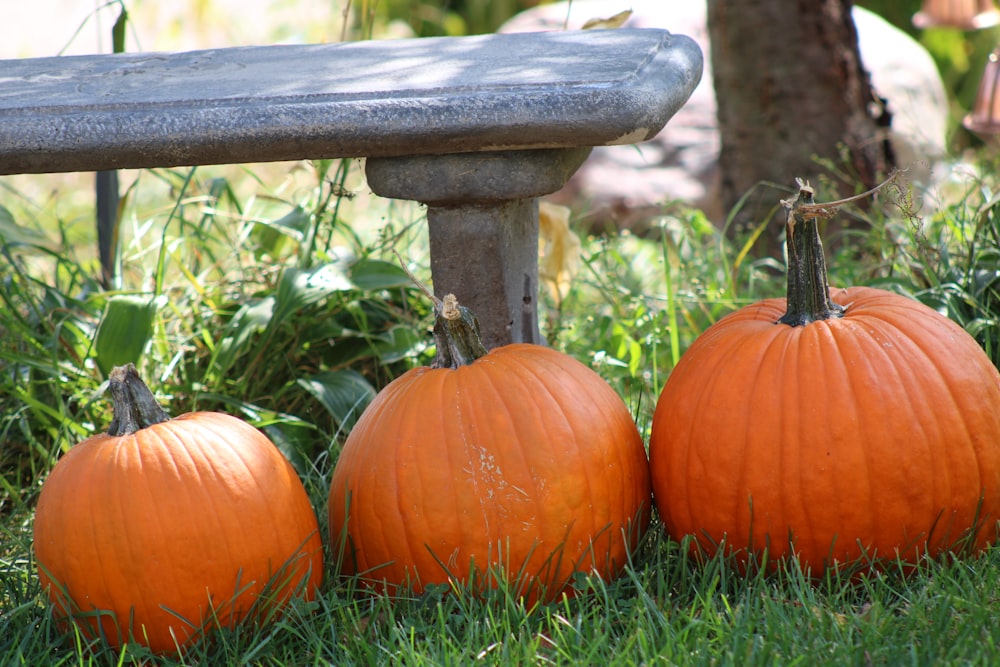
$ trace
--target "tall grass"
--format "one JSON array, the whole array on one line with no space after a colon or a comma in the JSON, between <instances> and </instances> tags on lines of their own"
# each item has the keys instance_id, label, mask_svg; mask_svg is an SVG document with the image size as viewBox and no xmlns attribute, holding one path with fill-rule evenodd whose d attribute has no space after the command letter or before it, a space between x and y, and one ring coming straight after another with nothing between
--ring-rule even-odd
<instances>
[{"instance_id":1,"label":"tall grass","mask_svg":"<svg viewBox=\"0 0 1000 667\"><path fill-rule=\"evenodd\" d=\"M213 408L239 415L267 432L297 466L325 527L325 493L342 438L373 393L403 370L430 359L430 305L395 261L396 249L421 280L429 280L426 236L420 207L370 199L350 160L281 166L264 179L251 168L141 171L124 199L120 286L111 292L100 289L91 232L78 215L9 195L0 219L0 443L0 665L178 664L130 645L117 653L56 628L35 576L30 537L32 512L42 481L58 457L74 443L105 428L110 418L103 390L107 365L131 356L171 413ZM581 575L576 598L528 610L502 589L478 598L459 588L394 599L366 594L355 579L330 580L315 603L300 603L276 623L238 628L195 646L182 665L464 664L986 664L998 658L998 550L975 559L922 563L916 572L810 580L791 566L746 576L722 556L700 563L655 525L623 577L610 584ZM747 240L724 235L696 210L670 209L647 237L623 234L583 236L580 269L563 299L542 304L547 341L597 369L626 400L645 434L659 390L677 359L700 332L738 306L783 292L782 259L740 252ZM987 176L965 175L941 186L941 203L919 206L925 194L900 186L880 209L853 212L858 220L831 249L831 280L836 284L875 284L912 295L948 313L975 335L996 361L1000 253L996 185Z\"/></svg>"}]
</instances>

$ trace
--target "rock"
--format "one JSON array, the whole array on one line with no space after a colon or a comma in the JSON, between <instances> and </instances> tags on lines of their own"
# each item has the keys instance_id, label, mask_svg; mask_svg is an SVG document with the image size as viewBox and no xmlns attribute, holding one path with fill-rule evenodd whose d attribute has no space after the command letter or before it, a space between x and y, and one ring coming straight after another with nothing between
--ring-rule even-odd
<instances>
[{"instance_id":1,"label":"rock","mask_svg":"<svg viewBox=\"0 0 1000 667\"><path fill-rule=\"evenodd\" d=\"M716 119L716 103L711 72L705 2L665 2L661 0L575 0L541 5L518 14L501 27L502 32L578 29L588 20L611 17L628 8L634 10L624 26L661 28L693 38L706 54L703 79L690 99L655 138L637 146L597 147L564 189L546 199L572 208L592 229L613 226L640 230L673 202L702 209L711 220L721 223L725 216L717 197L717 161L720 143ZM874 90L887 101L892 117L891 140L900 167L907 168L910 179L927 179L930 165L945 154L948 111L946 91L933 59L919 43L877 15L859 7L852 8L863 62L871 74Z\"/></svg>"}]
</instances>

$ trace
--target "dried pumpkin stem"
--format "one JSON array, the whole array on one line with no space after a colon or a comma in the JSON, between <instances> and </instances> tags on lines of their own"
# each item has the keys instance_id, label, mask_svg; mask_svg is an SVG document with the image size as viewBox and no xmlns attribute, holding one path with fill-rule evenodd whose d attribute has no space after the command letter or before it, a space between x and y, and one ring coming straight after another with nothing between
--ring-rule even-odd
<instances>
[{"instance_id":1,"label":"dried pumpkin stem","mask_svg":"<svg viewBox=\"0 0 1000 667\"><path fill-rule=\"evenodd\" d=\"M109 426L108 435L115 436L129 435L149 426L169 420L169 415L160 407L152 393L142 380L133 364L129 364L113 368L109 375L109 391L111 395L113 407L113 418Z\"/></svg>"},{"instance_id":2,"label":"dried pumpkin stem","mask_svg":"<svg viewBox=\"0 0 1000 667\"><path fill-rule=\"evenodd\" d=\"M478 320L471 310L459 304L457 298L452 294L447 294L441 302L435 319L434 334L437 350L436 357L432 366L436 368L455 368L470 364L488 352L481 340Z\"/></svg>"},{"instance_id":3,"label":"dried pumpkin stem","mask_svg":"<svg viewBox=\"0 0 1000 667\"><path fill-rule=\"evenodd\" d=\"M841 317L844 310L841 306L832 302L829 292L828 279L818 220L830 215L835 206L825 208L817 206L814 201L814 192L807 182L798 179L799 190L794 200L781 202L788 208L786 227L786 238L788 259L787 280L787 310L777 323L793 326L803 326L815 321Z\"/></svg>"}]
</instances>

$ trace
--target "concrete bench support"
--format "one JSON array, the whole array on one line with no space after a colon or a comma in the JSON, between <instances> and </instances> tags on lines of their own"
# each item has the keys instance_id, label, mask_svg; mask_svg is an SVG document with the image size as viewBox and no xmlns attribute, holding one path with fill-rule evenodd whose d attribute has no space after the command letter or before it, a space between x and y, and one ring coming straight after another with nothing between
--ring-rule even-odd
<instances>
[{"instance_id":1,"label":"concrete bench support","mask_svg":"<svg viewBox=\"0 0 1000 667\"><path fill-rule=\"evenodd\" d=\"M559 189L595 146L637 143L654 137L688 98L702 76L702 54L694 40L658 29L620 29L493 35L336 44L241 47L181 53L141 53L0 61L0 175L350 157L364 157L370 186L376 194L427 203L434 288L440 295L450 290L478 314L488 347L518 341L537 342L537 197Z\"/></svg>"},{"instance_id":2,"label":"concrete bench support","mask_svg":"<svg viewBox=\"0 0 1000 667\"><path fill-rule=\"evenodd\" d=\"M589 154L590 148L489 152L439 156L369 159L366 164L367 181L374 192L385 197L414 200L427 204L432 272L435 292L439 298L452 291L462 304L480 304L476 309L487 348L510 342L540 342L536 304L538 289L538 220L537 197L559 190Z\"/></svg>"}]
</instances>

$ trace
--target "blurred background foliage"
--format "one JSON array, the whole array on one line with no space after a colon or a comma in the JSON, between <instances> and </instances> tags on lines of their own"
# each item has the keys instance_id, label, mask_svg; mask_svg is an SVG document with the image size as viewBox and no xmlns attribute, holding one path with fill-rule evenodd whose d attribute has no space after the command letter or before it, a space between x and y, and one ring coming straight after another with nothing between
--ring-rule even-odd
<instances>
[{"instance_id":1,"label":"blurred background foliage","mask_svg":"<svg viewBox=\"0 0 1000 667\"><path fill-rule=\"evenodd\" d=\"M419 0L391 0L387 2L363 2L359 15L364 15L369 4L376 20L387 23L398 21L407 23L416 36L465 35L491 33L514 14L542 3L537 0L460 0L433 2Z\"/></svg>"},{"instance_id":2,"label":"blurred background foliage","mask_svg":"<svg viewBox=\"0 0 1000 667\"><path fill-rule=\"evenodd\" d=\"M980 145L981 141L962 127L961 120L973 106L981 77L990 52L1000 44L1000 26L974 31L964 31L952 28L938 28L918 29L913 25L912 18L921 8L922 0L858 0L855 4L870 10L912 36L926 48L937 64L947 91L951 94L952 114L953 144L956 149Z\"/></svg>"},{"instance_id":3,"label":"blurred background foliage","mask_svg":"<svg viewBox=\"0 0 1000 667\"><path fill-rule=\"evenodd\" d=\"M950 28L917 29L911 19L921 8L922 0L857 0L855 4L874 12L910 35L927 49L939 67L946 89L951 93L953 142L956 149L980 145L981 141L962 127L961 120L972 107L984 67L990 53L1000 42L1000 26L974 31L966 31ZM357 2L355 28L362 31L374 24L404 24L417 36L478 34L494 32L505 21L515 14L540 4L549 4L544 0L382 0L378 2ZM622 1L621 8L626 9L631 5Z\"/></svg>"}]
</instances>

